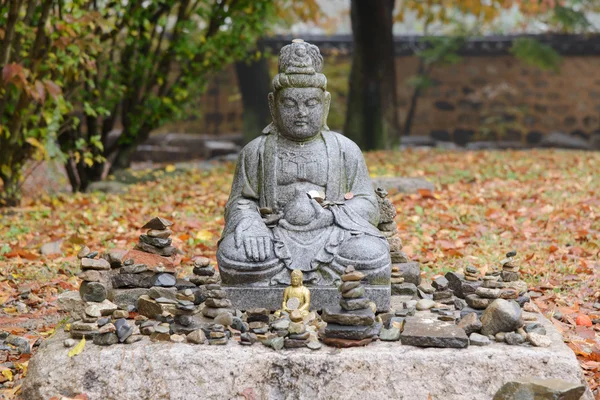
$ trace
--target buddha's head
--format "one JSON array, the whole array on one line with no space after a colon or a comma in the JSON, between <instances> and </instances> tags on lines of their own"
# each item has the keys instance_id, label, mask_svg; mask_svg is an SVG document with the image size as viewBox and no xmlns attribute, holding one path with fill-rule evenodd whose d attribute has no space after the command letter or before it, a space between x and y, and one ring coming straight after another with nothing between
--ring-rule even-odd
<instances>
[{"instance_id":1,"label":"buddha's head","mask_svg":"<svg viewBox=\"0 0 600 400\"><path fill-rule=\"evenodd\" d=\"M291 140L298 141L305 141L317 135L323 130L327 130L326 121L330 103L330 94L326 90L326 77L321 73L323 61L317 46L307 43L300 39L295 39L292 43L282 48L279 59L279 72L273 80L274 92L269 94L269 105L274 124L280 134Z\"/></svg>"},{"instance_id":2,"label":"buddha's head","mask_svg":"<svg viewBox=\"0 0 600 400\"><path fill-rule=\"evenodd\" d=\"M291 285L295 287L301 286L303 281L303 274L301 270L296 269L291 272Z\"/></svg>"}]
</instances>

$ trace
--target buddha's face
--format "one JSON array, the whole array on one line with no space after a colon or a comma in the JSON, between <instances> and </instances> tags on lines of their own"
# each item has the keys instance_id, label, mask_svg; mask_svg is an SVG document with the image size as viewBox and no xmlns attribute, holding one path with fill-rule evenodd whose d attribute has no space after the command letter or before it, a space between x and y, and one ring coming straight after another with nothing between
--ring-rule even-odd
<instances>
[{"instance_id":1,"label":"buddha's face","mask_svg":"<svg viewBox=\"0 0 600 400\"><path fill-rule=\"evenodd\" d=\"M325 103L326 97L325 92L318 88L285 88L275 92L274 105L274 118L281 134L285 137L292 140L299 141L310 139L319 133L323 126L323 119L326 107Z\"/></svg>"},{"instance_id":2,"label":"buddha's face","mask_svg":"<svg viewBox=\"0 0 600 400\"><path fill-rule=\"evenodd\" d=\"M300 275L298 274L292 274L291 277L291 282L292 286L297 287L301 285L302 283L302 279Z\"/></svg>"}]
</instances>

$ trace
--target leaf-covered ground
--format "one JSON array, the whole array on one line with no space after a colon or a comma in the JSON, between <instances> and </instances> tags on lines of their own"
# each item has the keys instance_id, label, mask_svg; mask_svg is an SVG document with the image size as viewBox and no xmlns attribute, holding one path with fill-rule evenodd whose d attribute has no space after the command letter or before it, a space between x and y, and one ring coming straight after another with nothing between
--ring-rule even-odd
<instances>
[{"instance_id":1,"label":"leaf-covered ground","mask_svg":"<svg viewBox=\"0 0 600 400\"><path fill-rule=\"evenodd\" d=\"M591 388L598 394L600 380L600 309L600 272L600 153L561 151L452 152L435 150L415 150L400 152L377 152L366 155L371 175L421 176L435 183L437 191L408 195L392 194L391 198L398 210L397 222L408 254L421 263L424 275L428 277L470 264L483 271L495 266L507 251L517 250L524 278L539 296L534 300L563 334L565 340L578 356ZM33 347L50 334L61 317L56 308L57 293L78 288L76 253L83 243L100 252L113 247L132 248L143 224L153 216L162 216L175 221L175 245L185 252L181 270L182 276L192 272L185 262L195 255L203 254L214 259L216 243L223 225L222 215L232 177L234 164L216 164L211 170L173 170L172 166L157 174L158 180L132 185L123 195L89 194L46 196L25 199L21 207L4 210L0 222L0 329L26 337ZM19 356L0 350L0 395L10 396L17 391L29 356ZM43 244L62 240L60 255L41 256L40 248Z\"/></svg>"}]
</instances>

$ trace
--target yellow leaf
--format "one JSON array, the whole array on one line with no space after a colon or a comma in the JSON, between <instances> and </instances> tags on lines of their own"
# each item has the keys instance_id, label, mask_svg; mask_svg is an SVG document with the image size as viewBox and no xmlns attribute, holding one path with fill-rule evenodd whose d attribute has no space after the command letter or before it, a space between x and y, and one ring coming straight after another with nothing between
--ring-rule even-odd
<instances>
[{"instance_id":1,"label":"yellow leaf","mask_svg":"<svg viewBox=\"0 0 600 400\"><path fill-rule=\"evenodd\" d=\"M83 351L86 342L85 337L83 337L80 342L69 351L68 356L71 357L78 355Z\"/></svg>"},{"instance_id":2,"label":"yellow leaf","mask_svg":"<svg viewBox=\"0 0 600 400\"><path fill-rule=\"evenodd\" d=\"M211 232L207 230L201 230L197 232L196 239L206 241L211 240L213 236Z\"/></svg>"},{"instance_id":3,"label":"yellow leaf","mask_svg":"<svg viewBox=\"0 0 600 400\"><path fill-rule=\"evenodd\" d=\"M11 370L7 368L5 369L3 369L1 373L8 381L12 381L13 379L13 374Z\"/></svg>"},{"instance_id":4,"label":"yellow leaf","mask_svg":"<svg viewBox=\"0 0 600 400\"><path fill-rule=\"evenodd\" d=\"M55 333L55 329L51 329L51 330L44 332L42 332L38 333L42 336L46 336L53 335Z\"/></svg>"},{"instance_id":5,"label":"yellow leaf","mask_svg":"<svg viewBox=\"0 0 600 400\"><path fill-rule=\"evenodd\" d=\"M44 156L47 154L44 145L39 142L36 138L30 137L26 139L26 143L27 142L38 149Z\"/></svg>"},{"instance_id":6,"label":"yellow leaf","mask_svg":"<svg viewBox=\"0 0 600 400\"><path fill-rule=\"evenodd\" d=\"M69 332L70 330L71 324L69 323L65 325L64 330L65 332Z\"/></svg>"},{"instance_id":7,"label":"yellow leaf","mask_svg":"<svg viewBox=\"0 0 600 400\"><path fill-rule=\"evenodd\" d=\"M170 164L165 167L165 171L168 173L171 173L175 171L176 170L176 166L172 164Z\"/></svg>"}]
</instances>

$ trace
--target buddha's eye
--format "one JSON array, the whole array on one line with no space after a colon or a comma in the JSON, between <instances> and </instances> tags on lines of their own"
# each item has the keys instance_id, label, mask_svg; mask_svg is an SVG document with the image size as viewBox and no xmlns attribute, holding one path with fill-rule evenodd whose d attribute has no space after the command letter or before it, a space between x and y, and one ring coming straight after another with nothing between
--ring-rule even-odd
<instances>
[{"instance_id":1,"label":"buddha's eye","mask_svg":"<svg viewBox=\"0 0 600 400\"><path fill-rule=\"evenodd\" d=\"M285 107L291 107L295 106L295 102L291 99L287 98L283 98L285 99L282 99L281 104Z\"/></svg>"},{"instance_id":2,"label":"buddha's eye","mask_svg":"<svg viewBox=\"0 0 600 400\"><path fill-rule=\"evenodd\" d=\"M312 99L307 100L306 105L310 107L313 107L319 104L319 100L315 98L310 98Z\"/></svg>"}]
</instances>

